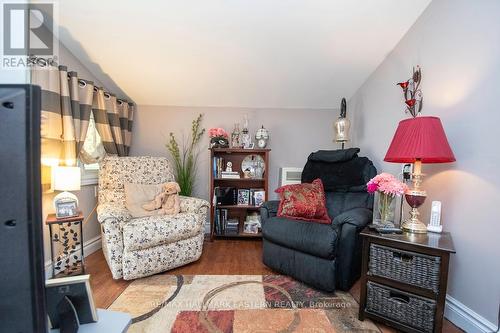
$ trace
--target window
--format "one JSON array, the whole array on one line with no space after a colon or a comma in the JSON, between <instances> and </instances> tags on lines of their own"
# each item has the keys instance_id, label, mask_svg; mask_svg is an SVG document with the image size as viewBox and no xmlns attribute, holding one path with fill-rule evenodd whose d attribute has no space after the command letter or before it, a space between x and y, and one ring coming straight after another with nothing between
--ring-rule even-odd
<instances>
[{"instance_id":1,"label":"window","mask_svg":"<svg viewBox=\"0 0 500 333\"><path fill-rule=\"evenodd\" d=\"M96 128L96 126L92 112L89 121L89 125L86 138L85 139L80 156L80 165L82 169L82 185L88 185L97 184L98 178L98 174L99 166L97 162L105 153L101 138Z\"/></svg>"}]
</instances>

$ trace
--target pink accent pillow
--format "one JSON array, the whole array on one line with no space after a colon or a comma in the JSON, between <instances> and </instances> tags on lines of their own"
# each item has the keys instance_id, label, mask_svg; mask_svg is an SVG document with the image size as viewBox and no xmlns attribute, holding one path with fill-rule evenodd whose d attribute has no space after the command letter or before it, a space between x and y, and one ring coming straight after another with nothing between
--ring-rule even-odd
<instances>
[{"instance_id":1,"label":"pink accent pillow","mask_svg":"<svg viewBox=\"0 0 500 333\"><path fill-rule=\"evenodd\" d=\"M321 179L317 178L311 183L307 183L288 185L283 186L274 191L280 195L280 202L277 214L277 216L282 217L325 224L330 224L331 220L326 209L326 200L323 185Z\"/></svg>"}]
</instances>

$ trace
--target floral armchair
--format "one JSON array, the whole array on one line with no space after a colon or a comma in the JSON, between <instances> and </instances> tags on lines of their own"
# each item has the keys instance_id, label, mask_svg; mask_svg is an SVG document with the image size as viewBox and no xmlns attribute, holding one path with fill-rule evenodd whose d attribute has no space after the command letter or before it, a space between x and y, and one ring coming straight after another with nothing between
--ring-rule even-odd
<instances>
[{"instance_id":1,"label":"floral armchair","mask_svg":"<svg viewBox=\"0 0 500 333\"><path fill-rule=\"evenodd\" d=\"M129 280L151 275L178 267L197 260L201 257L204 235L204 224L207 216L209 204L205 200L187 197L181 197L181 212L176 215L158 215L132 219L131 215L125 207L124 183L159 184L170 181L175 181L170 165L166 158L154 157L107 157L100 163L99 180L99 195L97 211L98 220L101 224L103 252L114 279L123 278Z\"/></svg>"}]
</instances>

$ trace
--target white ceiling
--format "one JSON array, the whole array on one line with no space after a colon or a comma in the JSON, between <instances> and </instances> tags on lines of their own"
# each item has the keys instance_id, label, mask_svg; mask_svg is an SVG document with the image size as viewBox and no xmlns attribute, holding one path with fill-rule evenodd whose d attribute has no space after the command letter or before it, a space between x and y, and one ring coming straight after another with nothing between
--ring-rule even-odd
<instances>
[{"instance_id":1,"label":"white ceiling","mask_svg":"<svg viewBox=\"0 0 500 333\"><path fill-rule=\"evenodd\" d=\"M338 107L343 95L349 99L394 47L430 2L430 0L202 0L152 0L148 1L130 0L60 0L57 20L60 26L60 39L82 62L92 68L92 61L138 104L197 106L229 106L295 108L323 108Z\"/></svg>"}]
</instances>

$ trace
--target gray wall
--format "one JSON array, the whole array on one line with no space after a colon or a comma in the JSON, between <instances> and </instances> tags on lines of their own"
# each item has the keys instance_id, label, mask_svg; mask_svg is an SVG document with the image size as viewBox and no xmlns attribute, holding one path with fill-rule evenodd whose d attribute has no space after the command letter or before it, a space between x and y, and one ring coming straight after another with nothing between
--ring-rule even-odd
<instances>
[{"instance_id":1,"label":"gray wall","mask_svg":"<svg viewBox=\"0 0 500 333\"><path fill-rule=\"evenodd\" d=\"M273 191L278 187L278 173L280 167L303 167L310 152L320 149L335 149L336 145L332 141L332 122L338 115L338 110L326 109L264 109L242 108L196 107L148 106L140 105L135 113L131 155L169 156L165 146L170 132L174 132L179 139L190 134L191 122L199 113L204 114L203 126L207 129L214 127L223 127L226 131L231 132L236 122L242 122L244 114L248 114L251 134L254 135L256 130L263 124L270 132L270 139L268 148L272 149L270 156L270 190L271 198L275 197ZM199 166L197 184L195 195L207 199L209 182L209 167L208 136L206 135L200 145Z\"/></svg>"},{"instance_id":2,"label":"gray wall","mask_svg":"<svg viewBox=\"0 0 500 333\"><path fill-rule=\"evenodd\" d=\"M422 88L425 100L423 114L439 116L443 123L448 139L457 159L457 163L441 165L423 165L426 175L424 186L428 193L427 205L422 209L424 221L428 221L429 203L433 200L442 200L442 219L445 230L451 232L455 243L457 254L452 256L449 280L448 294L481 315L492 323L496 323L500 292L500 243L498 239L500 228L497 205L500 200L500 179L497 174L500 161L497 132L500 119L498 101L500 94L498 79L500 75L500 1L441 0L432 2L401 41L352 98L349 103L357 143L375 162L378 169L398 173L401 165L386 163L382 161L400 119L405 118L401 89L394 84L410 77L412 66L421 64L423 75Z\"/></svg>"}]
</instances>

